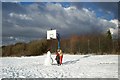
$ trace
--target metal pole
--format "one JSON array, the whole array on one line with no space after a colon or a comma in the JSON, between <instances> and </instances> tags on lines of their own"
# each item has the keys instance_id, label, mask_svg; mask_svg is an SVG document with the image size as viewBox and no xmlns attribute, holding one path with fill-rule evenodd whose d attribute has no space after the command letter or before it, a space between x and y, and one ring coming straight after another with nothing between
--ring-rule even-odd
<instances>
[{"instance_id":1,"label":"metal pole","mask_svg":"<svg viewBox=\"0 0 120 80\"><path fill-rule=\"evenodd\" d=\"M58 45L58 49L60 49L60 34L57 33Z\"/></svg>"},{"instance_id":2,"label":"metal pole","mask_svg":"<svg viewBox=\"0 0 120 80\"><path fill-rule=\"evenodd\" d=\"M53 51L52 46L53 42L51 38L51 53Z\"/></svg>"}]
</instances>

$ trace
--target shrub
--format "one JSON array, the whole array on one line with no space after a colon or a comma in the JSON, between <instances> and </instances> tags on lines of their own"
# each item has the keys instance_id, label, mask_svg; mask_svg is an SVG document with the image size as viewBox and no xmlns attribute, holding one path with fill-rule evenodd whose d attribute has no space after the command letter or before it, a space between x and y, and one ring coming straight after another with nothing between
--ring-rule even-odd
<instances>
[{"instance_id":1,"label":"shrub","mask_svg":"<svg viewBox=\"0 0 120 80\"><path fill-rule=\"evenodd\" d=\"M27 49L27 50L29 54L27 54L28 56L33 55L34 56L38 55L42 55L43 53L47 51L47 41L45 40L36 41L38 40L34 41L33 41L28 44Z\"/></svg>"},{"instance_id":2,"label":"shrub","mask_svg":"<svg viewBox=\"0 0 120 80\"><path fill-rule=\"evenodd\" d=\"M13 45L8 45L10 46L2 46L2 56L10 56L12 53L12 49Z\"/></svg>"},{"instance_id":3,"label":"shrub","mask_svg":"<svg viewBox=\"0 0 120 80\"><path fill-rule=\"evenodd\" d=\"M26 45L25 43L16 43L12 48L12 53L13 51L12 55L20 56L25 55Z\"/></svg>"}]
</instances>

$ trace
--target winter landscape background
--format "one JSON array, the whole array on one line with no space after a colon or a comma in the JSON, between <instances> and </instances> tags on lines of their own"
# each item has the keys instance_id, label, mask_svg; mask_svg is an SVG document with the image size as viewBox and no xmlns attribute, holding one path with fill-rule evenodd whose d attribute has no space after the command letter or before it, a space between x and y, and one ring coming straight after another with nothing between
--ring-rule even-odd
<instances>
[{"instance_id":1,"label":"winter landscape background","mask_svg":"<svg viewBox=\"0 0 120 80\"><path fill-rule=\"evenodd\" d=\"M2 2L2 14L2 29L2 43L0 47L0 55L3 55L0 58L1 63L0 68L0 78L118 78L118 66L118 56L120 53L120 36L118 35L119 27L118 13L120 13L119 7L119 3L117 2L61 2ZM61 48L63 52L63 65L57 66L55 59L55 53L57 49L58 41L56 40L46 40L46 31L52 28L57 30L61 37ZM54 61L51 66L45 66L44 61L46 54L48 48L50 48L52 53L52 57Z\"/></svg>"}]
</instances>

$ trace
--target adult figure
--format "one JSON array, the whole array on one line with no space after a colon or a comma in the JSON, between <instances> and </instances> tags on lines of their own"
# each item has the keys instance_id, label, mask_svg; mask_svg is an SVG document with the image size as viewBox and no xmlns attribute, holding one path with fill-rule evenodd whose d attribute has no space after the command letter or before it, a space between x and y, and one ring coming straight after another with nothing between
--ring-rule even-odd
<instances>
[{"instance_id":1,"label":"adult figure","mask_svg":"<svg viewBox=\"0 0 120 80\"><path fill-rule=\"evenodd\" d=\"M58 67L60 64L60 56L57 49L56 53L56 57L55 60L56 60Z\"/></svg>"}]
</instances>

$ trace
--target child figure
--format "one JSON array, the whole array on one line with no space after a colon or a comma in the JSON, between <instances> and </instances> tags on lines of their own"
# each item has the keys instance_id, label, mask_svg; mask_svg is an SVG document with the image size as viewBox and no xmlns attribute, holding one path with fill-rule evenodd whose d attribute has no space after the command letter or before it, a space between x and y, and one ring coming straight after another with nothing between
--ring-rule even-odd
<instances>
[{"instance_id":1,"label":"child figure","mask_svg":"<svg viewBox=\"0 0 120 80\"><path fill-rule=\"evenodd\" d=\"M58 67L60 64L60 56L57 50L56 55L55 61L56 59L57 62Z\"/></svg>"},{"instance_id":2,"label":"child figure","mask_svg":"<svg viewBox=\"0 0 120 80\"><path fill-rule=\"evenodd\" d=\"M62 63L63 55L62 50L59 51L60 61L60 66Z\"/></svg>"}]
</instances>

